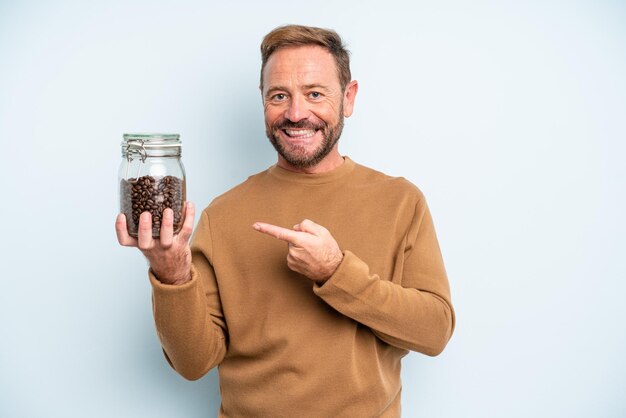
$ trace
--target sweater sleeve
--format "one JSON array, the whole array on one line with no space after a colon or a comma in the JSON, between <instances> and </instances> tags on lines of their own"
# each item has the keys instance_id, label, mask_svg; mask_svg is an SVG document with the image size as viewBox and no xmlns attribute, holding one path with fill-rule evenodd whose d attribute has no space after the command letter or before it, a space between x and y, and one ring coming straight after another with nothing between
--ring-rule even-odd
<instances>
[{"instance_id":1,"label":"sweater sleeve","mask_svg":"<svg viewBox=\"0 0 626 418\"><path fill-rule=\"evenodd\" d=\"M431 215L423 197L417 204L412 222L405 236L404 259L401 283L394 283L388 278L381 278L375 272L371 272L367 263L348 250L344 251L344 259L332 277L321 286L314 285L314 292L336 310L362 324L367 326L382 340L399 348L416 351L432 356L440 354L451 337L455 324L455 315L451 302L449 286Z\"/></svg>"},{"instance_id":2,"label":"sweater sleeve","mask_svg":"<svg viewBox=\"0 0 626 418\"><path fill-rule=\"evenodd\" d=\"M189 380L196 380L204 375L212 368L221 362L225 355L227 347L227 331L218 291L215 274L210 262L211 256L211 241L208 215L203 212L191 243L192 259L191 280L183 285L167 285L158 281L151 270L149 275L153 291L153 313L158 336L161 342L166 359L177 372Z\"/></svg>"}]
</instances>

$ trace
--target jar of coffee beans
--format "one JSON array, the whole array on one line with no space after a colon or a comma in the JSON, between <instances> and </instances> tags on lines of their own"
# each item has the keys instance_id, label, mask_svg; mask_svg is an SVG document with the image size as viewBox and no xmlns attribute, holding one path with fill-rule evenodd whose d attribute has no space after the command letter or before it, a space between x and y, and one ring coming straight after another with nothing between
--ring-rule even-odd
<instances>
[{"instance_id":1,"label":"jar of coffee beans","mask_svg":"<svg viewBox=\"0 0 626 418\"><path fill-rule=\"evenodd\" d=\"M137 238L140 214L144 212L150 212L152 216L152 237L159 238L163 212L167 208L172 208L174 215L174 234L180 231L184 218L184 205L186 198L185 172L181 159L181 142L178 134L169 134L144 133L140 134L124 134L124 139L121 145L123 159L119 170L120 192L120 210L126 217L128 233Z\"/></svg>"}]
</instances>

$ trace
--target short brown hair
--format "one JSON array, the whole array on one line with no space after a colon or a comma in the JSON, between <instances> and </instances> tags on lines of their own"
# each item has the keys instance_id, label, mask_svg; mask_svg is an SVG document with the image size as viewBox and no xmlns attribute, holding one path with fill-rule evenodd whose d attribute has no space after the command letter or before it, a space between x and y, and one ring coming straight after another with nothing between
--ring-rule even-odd
<instances>
[{"instance_id":1,"label":"short brown hair","mask_svg":"<svg viewBox=\"0 0 626 418\"><path fill-rule=\"evenodd\" d=\"M349 60L349 53L338 34L334 30L298 25L288 25L277 27L265 36L261 45L262 62L260 83L261 89L263 86L263 71L270 56L277 50L284 47L315 45L321 46L328 50L332 55L336 63L340 85L343 90L351 80L351 74Z\"/></svg>"}]
</instances>

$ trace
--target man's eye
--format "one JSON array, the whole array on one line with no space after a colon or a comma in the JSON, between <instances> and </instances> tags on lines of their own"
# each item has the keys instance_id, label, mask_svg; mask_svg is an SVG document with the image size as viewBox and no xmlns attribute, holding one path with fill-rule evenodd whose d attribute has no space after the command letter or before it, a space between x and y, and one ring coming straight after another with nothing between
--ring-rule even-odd
<instances>
[{"instance_id":1,"label":"man's eye","mask_svg":"<svg viewBox=\"0 0 626 418\"><path fill-rule=\"evenodd\" d=\"M281 101L285 99L286 97L286 95L281 93L274 95L272 99L276 101Z\"/></svg>"},{"instance_id":2,"label":"man's eye","mask_svg":"<svg viewBox=\"0 0 626 418\"><path fill-rule=\"evenodd\" d=\"M309 95L311 98L316 99L320 98L321 97L321 93L317 92L311 92Z\"/></svg>"}]
</instances>

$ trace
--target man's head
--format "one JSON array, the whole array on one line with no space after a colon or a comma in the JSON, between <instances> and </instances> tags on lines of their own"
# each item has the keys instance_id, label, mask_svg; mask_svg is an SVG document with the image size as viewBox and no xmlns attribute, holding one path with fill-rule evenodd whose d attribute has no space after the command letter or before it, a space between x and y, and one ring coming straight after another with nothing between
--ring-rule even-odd
<instances>
[{"instance_id":1,"label":"man's head","mask_svg":"<svg viewBox=\"0 0 626 418\"><path fill-rule=\"evenodd\" d=\"M351 115L358 86L356 81L350 81L350 73L348 53L337 34L329 30L300 26L286 26L275 29L266 36L261 46L262 57L261 88L265 112L266 134L279 154L279 164L297 170L304 170L318 166L321 162L341 159L336 146L343 127L343 118Z\"/></svg>"}]
</instances>

